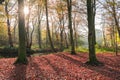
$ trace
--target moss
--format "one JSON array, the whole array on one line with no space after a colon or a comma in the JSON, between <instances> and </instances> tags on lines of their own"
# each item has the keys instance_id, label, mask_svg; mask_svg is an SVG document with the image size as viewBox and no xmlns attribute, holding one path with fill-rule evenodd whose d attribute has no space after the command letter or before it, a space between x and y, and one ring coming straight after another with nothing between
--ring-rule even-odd
<instances>
[{"instance_id":1,"label":"moss","mask_svg":"<svg viewBox=\"0 0 120 80\"><path fill-rule=\"evenodd\" d=\"M26 64L27 66L28 62L27 58L17 58L17 59L14 64Z\"/></svg>"},{"instance_id":2,"label":"moss","mask_svg":"<svg viewBox=\"0 0 120 80\"><path fill-rule=\"evenodd\" d=\"M28 64L28 61L25 53L20 53L18 56L18 57L14 64Z\"/></svg>"}]
</instances>

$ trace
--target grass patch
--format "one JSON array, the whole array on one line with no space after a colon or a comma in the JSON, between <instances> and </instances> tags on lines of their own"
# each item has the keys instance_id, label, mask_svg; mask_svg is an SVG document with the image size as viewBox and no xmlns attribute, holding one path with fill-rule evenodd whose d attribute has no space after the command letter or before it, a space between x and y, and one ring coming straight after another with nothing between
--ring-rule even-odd
<instances>
[{"instance_id":1,"label":"grass patch","mask_svg":"<svg viewBox=\"0 0 120 80\"><path fill-rule=\"evenodd\" d=\"M97 45L96 46L96 51L97 53L101 53L102 52L103 53L114 52L114 48L110 47L106 48L108 47L104 47Z\"/></svg>"},{"instance_id":2,"label":"grass patch","mask_svg":"<svg viewBox=\"0 0 120 80\"><path fill-rule=\"evenodd\" d=\"M78 47L77 49L76 47L76 52L88 52L88 49L83 47Z\"/></svg>"},{"instance_id":3,"label":"grass patch","mask_svg":"<svg viewBox=\"0 0 120 80\"><path fill-rule=\"evenodd\" d=\"M79 47L75 49L77 53L78 52L88 52L88 49L83 47ZM71 49L69 47L68 49L64 49L64 52L71 52Z\"/></svg>"},{"instance_id":4,"label":"grass patch","mask_svg":"<svg viewBox=\"0 0 120 80\"><path fill-rule=\"evenodd\" d=\"M99 47L96 47L96 53L108 53L112 52L113 54L114 50L115 49L111 48ZM87 48L81 47L79 47L75 49L77 53L78 52L84 52L82 53L86 52L89 52ZM64 52L70 52L71 51L69 47L68 49L64 49Z\"/></svg>"}]
</instances>

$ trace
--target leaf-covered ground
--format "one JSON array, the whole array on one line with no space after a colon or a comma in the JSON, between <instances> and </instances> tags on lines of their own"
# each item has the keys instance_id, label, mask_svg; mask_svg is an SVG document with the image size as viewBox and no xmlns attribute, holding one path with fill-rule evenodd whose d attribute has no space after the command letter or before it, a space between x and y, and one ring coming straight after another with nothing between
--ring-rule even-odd
<instances>
[{"instance_id":1,"label":"leaf-covered ground","mask_svg":"<svg viewBox=\"0 0 120 80\"><path fill-rule=\"evenodd\" d=\"M106 65L102 66L93 66L95 67L88 65L84 64L88 59L88 54L78 53L80 54L75 55L71 55L67 53L59 53L55 54L52 54L40 56L31 57L27 58L29 59L29 64L27 65L13 65L14 62L16 58L4 58L0 59L0 80L120 80L120 56L116 56L109 54L99 54L98 53L97 58Z\"/></svg>"}]
</instances>

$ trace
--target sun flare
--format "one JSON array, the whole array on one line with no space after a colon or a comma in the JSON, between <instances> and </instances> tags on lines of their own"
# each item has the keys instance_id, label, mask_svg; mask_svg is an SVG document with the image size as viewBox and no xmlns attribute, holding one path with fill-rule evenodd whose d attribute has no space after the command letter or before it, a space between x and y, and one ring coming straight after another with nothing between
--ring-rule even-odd
<instances>
[{"instance_id":1,"label":"sun flare","mask_svg":"<svg viewBox=\"0 0 120 80\"><path fill-rule=\"evenodd\" d=\"M25 15L29 14L29 9L26 5L24 8L24 13Z\"/></svg>"}]
</instances>

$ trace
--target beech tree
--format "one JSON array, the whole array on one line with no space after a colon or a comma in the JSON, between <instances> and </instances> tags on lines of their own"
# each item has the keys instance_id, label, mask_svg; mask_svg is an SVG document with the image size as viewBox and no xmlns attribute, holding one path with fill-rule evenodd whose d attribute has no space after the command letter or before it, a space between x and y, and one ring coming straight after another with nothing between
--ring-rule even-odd
<instances>
[{"instance_id":1,"label":"beech tree","mask_svg":"<svg viewBox=\"0 0 120 80\"><path fill-rule=\"evenodd\" d=\"M45 4L46 16L47 28L47 33L49 38L51 49L55 52L56 52L54 47L50 33L49 23L48 16L48 6L47 2L49 1L45 0Z\"/></svg>"},{"instance_id":2,"label":"beech tree","mask_svg":"<svg viewBox=\"0 0 120 80\"><path fill-rule=\"evenodd\" d=\"M26 47L25 34L25 22L23 8L24 10L24 0L18 0L18 17L19 21L18 22L19 36L19 44L18 57L15 63L16 65L16 63L27 64L28 61L26 55Z\"/></svg>"},{"instance_id":3,"label":"beech tree","mask_svg":"<svg viewBox=\"0 0 120 80\"><path fill-rule=\"evenodd\" d=\"M72 21L72 0L67 0L67 4L68 12L68 23L69 23L68 27L70 32L70 36L71 48L71 54L76 54L75 49L73 36Z\"/></svg>"},{"instance_id":4,"label":"beech tree","mask_svg":"<svg viewBox=\"0 0 120 80\"><path fill-rule=\"evenodd\" d=\"M95 1L96 0L87 0L87 13L88 19L87 17L88 21L88 37L89 51L89 62L88 60L87 64L94 65L99 65L100 62L97 60L95 52L95 31L94 33L95 29L94 18L95 20L94 10L93 9L95 5L93 5Z\"/></svg>"},{"instance_id":5,"label":"beech tree","mask_svg":"<svg viewBox=\"0 0 120 80\"><path fill-rule=\"evenodd\" d=\"M8 38L9 46L12 47L13 47L13 43L12 38L10 25L10 21L8 9L8 1L5 1L5 11L7 19L7 23L8 31Z\"/></svg>"}]
</instances>

